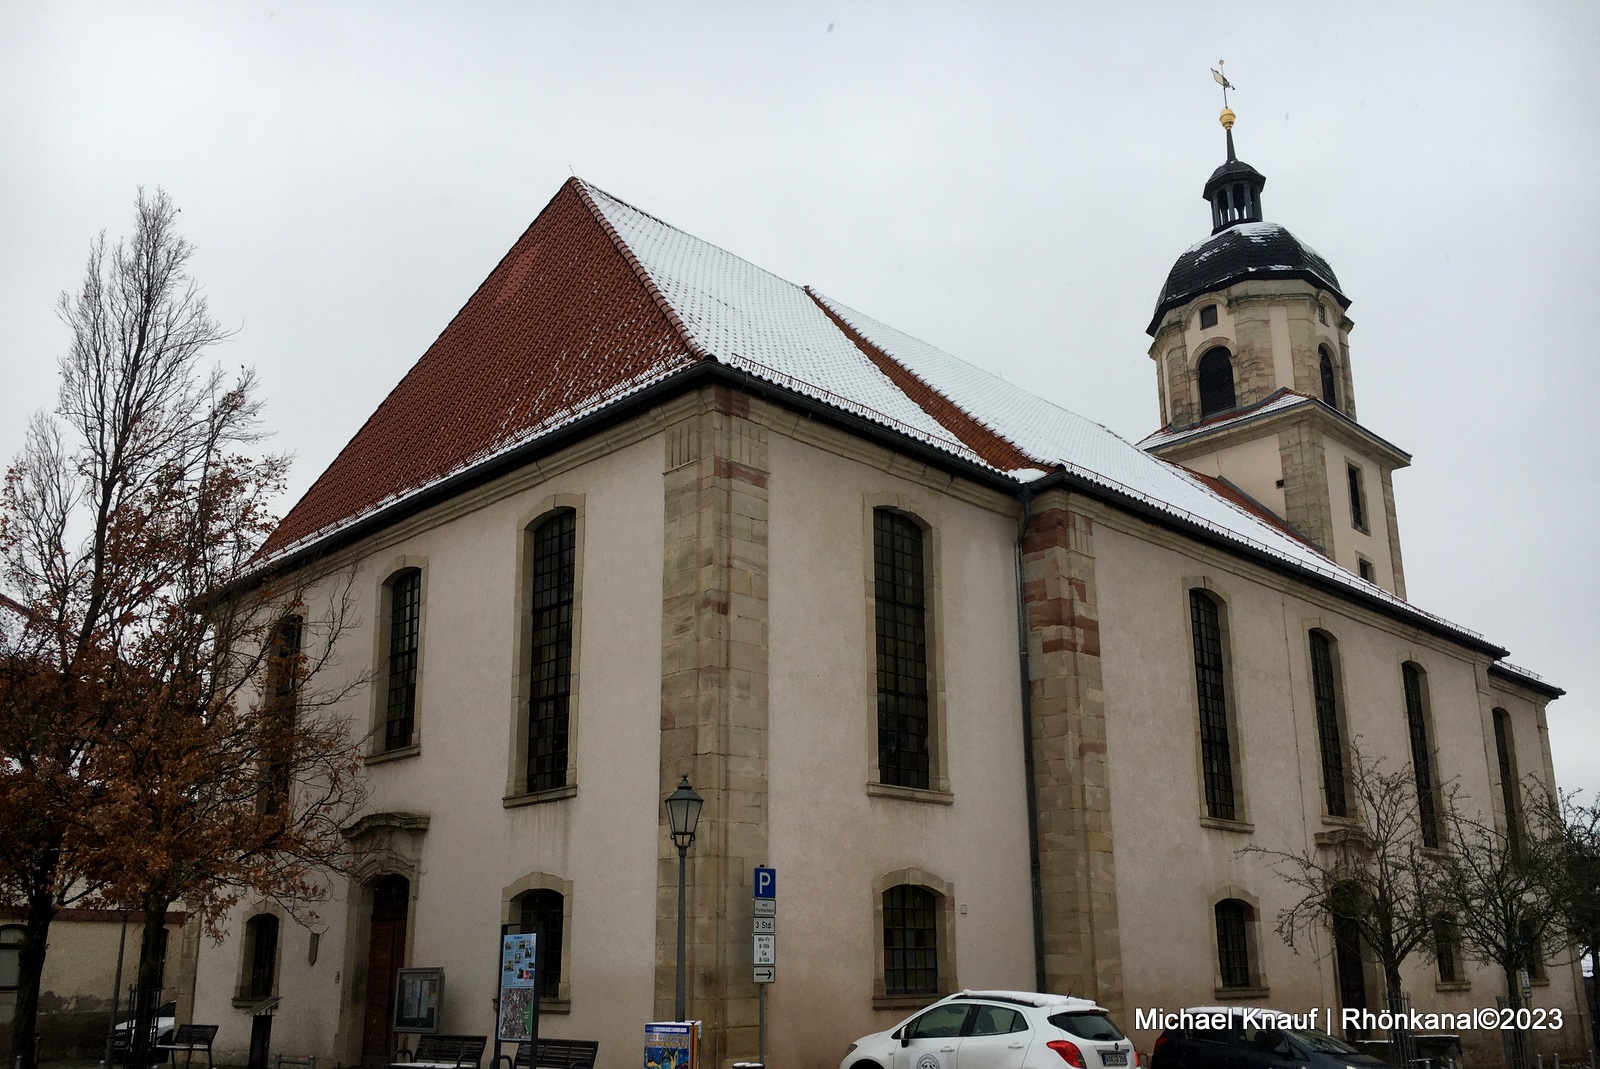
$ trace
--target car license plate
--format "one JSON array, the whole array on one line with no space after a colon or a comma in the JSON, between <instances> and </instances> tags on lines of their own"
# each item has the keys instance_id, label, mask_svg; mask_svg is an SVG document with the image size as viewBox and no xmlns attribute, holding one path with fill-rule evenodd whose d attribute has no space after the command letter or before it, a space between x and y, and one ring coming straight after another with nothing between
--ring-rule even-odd
<instances>
[{"instance_id":1,"label":"car license plate","mask_svg":"<svg viewBox=\"0 0 1600 1069\"><path fill-rule=\"evenodd\" d=\"M1127 1065L1127 1052L1120 1050L1102 1050L1100 1054L1103 1066L1117 1066L1119 1067Z\"/></svg>"}]
</instances>

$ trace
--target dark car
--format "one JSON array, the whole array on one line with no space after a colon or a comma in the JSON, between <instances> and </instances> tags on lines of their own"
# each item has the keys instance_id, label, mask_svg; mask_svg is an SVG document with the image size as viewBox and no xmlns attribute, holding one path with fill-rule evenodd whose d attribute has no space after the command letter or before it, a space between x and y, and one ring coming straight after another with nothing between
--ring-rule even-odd
<instances>
[{"instance_id":1,"label":"dark car","mask_svg":"<svg viewBox=\"0 0 1600 1069\"><path fill-rule=\"evenodd\" d=\"M1163 1030L1152 1049L1149 1069L1369 1069L1395 1069L1389 1063L1362 1053L1343 1041L1311 1027L1301 1027L1306 1017L1258 1007L1201 1007L1180 1012L1177 1023Z\"/></svg>"}]
</instances>

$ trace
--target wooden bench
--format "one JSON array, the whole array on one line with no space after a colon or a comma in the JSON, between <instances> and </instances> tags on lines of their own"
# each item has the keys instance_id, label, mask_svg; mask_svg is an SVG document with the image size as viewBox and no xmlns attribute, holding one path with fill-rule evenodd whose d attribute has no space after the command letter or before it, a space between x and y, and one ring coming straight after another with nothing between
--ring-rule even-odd
<instances>
[{"instance_id":1,"label":"wooden bench","mask_svg":"<svg viewBox=\"0 0 1600 1069\"><path fill-rule=\"evenodd\" d=\"M498 1060L506 1065L506 1069L593 1069L597 1057L598 1041L586 1040L540 1039L537 1043L537 1058L533 1054L534 1043L520 1043L514 1058L502 1054Z\"/></svg>"},{"instance_id":2,"label":"wooden bench","mask_svg":"<svg viewBox=\"0 0 1600 1069\"><path fill-rule=\"evenodd\" d=\"M429 1069L461 1069L467 1067L479 1069L488 1038L482 1035L423 1034L419 1036L418 1045L415 1052L403 1049L396 1052L392 1067L403 1069L410 1067L425 1067Z\"/></svg>"},{"instance_id":3,"label":"wooden bench","mask_svg":"<svg viewBox=\"0 0 1600 1069\"><path fill-rule=\"evenodd\" d=\"M176 1068L176 1053L182 1051L186 1053L186 1068L192 1059L193 1053L203 1049L207 1055L208 1069L214 1069L212 1046L216 1034L219 1029L219 1025L183 1024L176 1027L170 1042L157 1045L157 1050L169 1052L172 1065Z\"/></svg>"}]
</instances>

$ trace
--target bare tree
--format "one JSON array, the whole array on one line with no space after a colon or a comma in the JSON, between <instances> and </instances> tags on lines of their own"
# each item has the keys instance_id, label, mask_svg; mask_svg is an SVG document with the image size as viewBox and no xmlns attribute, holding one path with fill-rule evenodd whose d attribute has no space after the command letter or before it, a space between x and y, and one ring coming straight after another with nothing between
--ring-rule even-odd
<instances>
[{"instance_id":1,"label":"bare tree","mask_svg":"<svg viewBox=\"0 0 1600 1069\"><path fill-rule=\"evenodd\" d=\"M1413 953L1431 954L1435 920L1439 912L1433 856L1423 845L1414 779L1407 769L1386 770L1383 758L1371 758L1352 745L1347 781L1357 825L1318 837L1318 843L1297 851L1251 847L1243 851L1268 858L1277 874L1301 896L1278 914L1277 932L1290 947L1326 932L1334 915L1351 924L1382 967L1389 1001L1393 1005L1403 993L1401 966Z\"/></svg>"},{"instance_id":2,"label":"bare tree","mask_svg":"<svg viewBox=\"0 0 1600 1069\"><path fill-rule=\"evenodd\" d=\"M1566 941L1575 947L1580 957L1589 957L1593 974L1600 975L1600 802L1584 804L1580 794L1561 794L1556 810L1543 817L1560 832L1560 852L1555 891ZM1588 986L1592 1049L1600 1050L1600 1003L1594 983Z\"/></svg>"},{"instance_id":3,"label":"bare tree","mask_svg":"<svg viewBox=\"0 0 1600 1069\"><path fill-rule=\"evenodd\" d=\"M1513 1009L1522 1007L1522 974L1537 975L1544 969L1550 951L1560 945L1564 931L1561 895L1563 842L1557 809L1536 784L1525 785L1522 820L1498 825L1490 814L1468 809L1468 800L1458 795L1447 799L1445 810L1450 834L1450 849L1439 867L1437 891L1455 920L1455 930L1466 956L1499 969L1505 980L1507 1005ZM1513 1065L1527 1066L1530 1052L1525 1032L1513 1032L1506 1054Z\"/></svg>"},{"instance_id":4,"label":"bare tree","mask_svg":"<svg viewBox=\"0 0 1600 1069\"><path fill-rule=\"evenodd\" d=\"M344 691L319 692L308 684L328 662L347 617L347 580L311 615L307 583L291 584L259 568L253 556L274 523L267 504L281 491L286 459L252 454L262 441L254 376L199 365L204 352L226 337L186 269L193 248L173 229L178 211L165 194L139 192L134 236L108 251L103 235L92 247L82 291L62 298L60 314L72 333L55 417L36 416L0 499L0 578L25 608L20 633L0 667L0 817L23 812L20 824L0 823L0 886L25 903L27 915L12 1057L31 1067L46 936L55 913L76 895L144 911L133 1055L146 1057L165 911L179 900L213 927L245 890L299 901L317 894L316 869L338 863L343 846L336 825L360 799L355 740L329 708ZM292 613L295 647L284 648L288 615Z\"/></svg>"}]
</instances>

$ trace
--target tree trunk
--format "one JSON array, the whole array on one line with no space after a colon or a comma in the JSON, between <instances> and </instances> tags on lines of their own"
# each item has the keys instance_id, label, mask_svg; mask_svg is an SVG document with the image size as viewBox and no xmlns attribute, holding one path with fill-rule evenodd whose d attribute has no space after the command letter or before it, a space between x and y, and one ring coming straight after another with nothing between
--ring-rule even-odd
<instances>
[{"instance_id":1,"label":"tree trunk","mask_svg":"<svg viewBox=\"0 0 1600 1069\"><path fill-rule=\"evenodd\" d=\"M159 1060L153 1044L158 1040L153 1031L157 1008L161 1005L164 923L170 900L157 896L146 897L136 983L130 1041L129 1067L150 1066Z\"/></svg>"},{"instance_id":2,"label":"tree trunk","mask_svg":"<svg viewBox=\"0 0 1600 1069\"><path fill-rule=\"evenodd\" d=\"M1407 1067L1416 1056L1414 1041L1407 1025L1400 1023L1401 1015L1409 1011L1409 1001L1404 994L1398 962L1385 961L1383 965L1385 977L1385 1008L1393 1015L1396 1022L1389 1028L1389 1037L1391 1046L1390 1059L1396 1066Z\"/></svg>"},{"instance_id":3,"label":"tree trunk","mask_svg":"<svg viewBox=\"0 0 1600 1069\"><path fill-rule=\"evenodd\" d=\"M45 962L49 929L57 910L53 895L45 892L36 892L29 896L23 942L20 952L18 985L12 1027L11 1065L29 1069L37 1069L37 1019L43 967Z\"/></svg>"}]
</instances>

